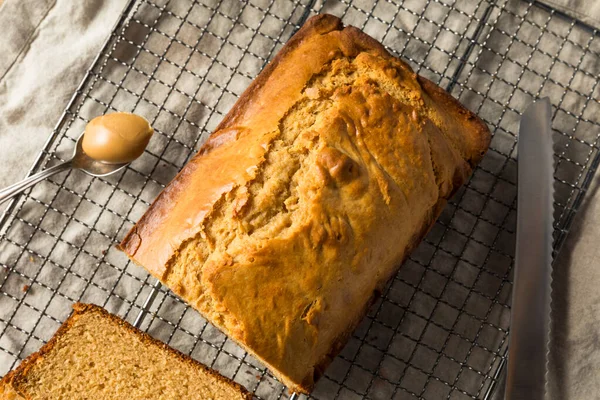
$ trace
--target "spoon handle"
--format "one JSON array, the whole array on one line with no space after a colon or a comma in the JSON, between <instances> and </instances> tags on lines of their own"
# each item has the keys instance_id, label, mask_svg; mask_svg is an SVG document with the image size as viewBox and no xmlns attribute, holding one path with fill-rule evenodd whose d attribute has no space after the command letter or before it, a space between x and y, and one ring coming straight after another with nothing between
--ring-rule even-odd
<instances>
[{"instance_id":1,"label":"spoon handle","mask_svg":"<svg viewBox=\"0 0 600 400\"><path fill-rule=\"evenodd\" d=\"M72 168L72 161L70 160L46 169L23 180L7 187L4 189L0 190L0 204L34 185L39 182L55 174Z\"/></svg>"}]
</instances>

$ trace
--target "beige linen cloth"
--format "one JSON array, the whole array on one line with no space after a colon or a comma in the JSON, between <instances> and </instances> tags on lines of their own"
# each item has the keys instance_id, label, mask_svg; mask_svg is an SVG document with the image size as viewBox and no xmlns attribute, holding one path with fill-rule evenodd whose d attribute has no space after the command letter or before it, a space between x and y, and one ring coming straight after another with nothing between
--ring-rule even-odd
<instances>
[{"instance_id":1,"label":"beige linen cloth","mask_svg":"<svg viewBox=\"0 0 600 400\"><path fill-rule=\"evenodd\" d=\"M69 100L117 19L127 0L5 0L0 9L0 188L23 178L56 123ZM550 386L553 399L579 399L586 400L600 398L600 278L600 247L597 242L600 235L600 196L596 195L600 180L596 179L576 220L568 240L555 264L556 278L553 300L555 324L553 334ZM592 25L600 26L600 2L592 0L549 0L550 4Z\"/></svg>"},{"instance_id":2,"label":"beige linen cloth","mask_svg":"<svg viewBox=\"0 0 600 400\"><path fill-rule=\"evenodd\" d=\"M61 0L5 0L0 7L0 187L4 187L24 177L71 97L116 21L127 0L87 0L83 1Z\"/></svg>"}]
</instances>

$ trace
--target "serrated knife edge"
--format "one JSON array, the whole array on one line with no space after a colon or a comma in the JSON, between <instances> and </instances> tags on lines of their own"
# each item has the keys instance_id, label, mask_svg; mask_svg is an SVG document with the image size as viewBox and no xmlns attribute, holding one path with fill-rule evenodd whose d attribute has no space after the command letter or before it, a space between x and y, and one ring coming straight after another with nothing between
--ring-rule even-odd
<instances>
[{"instance_id":1,"label":"serrated knife edge","mask_svg":"<svg viewBox=\"0 0 600 400\"><path fill-rule=\"evenodd\" d=\"M551 108L549 100L545 98L538 101L529 107L522 116L518 140L518 164L517 229L513 294L511 309L511 318L505 400L542 400L545 396L547 384L548 356L550 332L550 316L552 260L553 206L554 193L553 180L554 165L551 126Z\"/></svg>"}]
</instances>

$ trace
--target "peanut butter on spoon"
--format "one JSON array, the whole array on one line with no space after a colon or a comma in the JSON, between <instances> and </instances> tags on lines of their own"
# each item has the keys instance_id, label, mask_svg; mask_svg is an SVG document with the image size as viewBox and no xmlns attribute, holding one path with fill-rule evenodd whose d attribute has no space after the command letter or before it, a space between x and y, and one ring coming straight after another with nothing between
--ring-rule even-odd
<instances>
[{"instance_id":1,"label":"peanut butter on spoon","mask_svg":"<svg viewBox=\"0 0 600 400\"><path fill-rule=\"evenodd\" d=\"M142 155L154 131L145 119L140 116L128 113L114 113L95 118L87 124L84 133L80 135L75 144L72 158L32 175L21 181L0 190L0 204L5 201L15 196L44 179L66 170L76 169L95 177L107 176L125 168L129 163Z\"/></svg>"},{"instance_id":2,"label":"peanut butter on spoon","mask_svg":"<svg viewBox=\"0 0 600 400\"><path fill-rule=\"evenodd\" d=\"M153 132L153 130L147 120L140 116L131 113L117 112L93 118L85 128L82 145L83 151L90 157L98 161L113 164L127 163L133 161L141 155L148 144Z\"/></svg>"}]
</instances>

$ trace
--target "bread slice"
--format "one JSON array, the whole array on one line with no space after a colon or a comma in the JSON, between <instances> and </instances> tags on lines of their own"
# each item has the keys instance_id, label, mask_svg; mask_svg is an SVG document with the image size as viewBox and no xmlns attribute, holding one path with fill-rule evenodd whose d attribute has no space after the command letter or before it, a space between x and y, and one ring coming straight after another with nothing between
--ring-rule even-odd
<instances>
[{"instance_id":1,"label":"bread slice","mask_svg":"<svg viewBox=\"0 0 600 400\"><path fill-rule=\"evenodd\" d=\"M488 148L490 133L483 122L435 84L415 74L407 64L389 54L381 44L354 27L344 27L339 18L321 14L309 20L252 83L201 150L159 196L121 243L122 250L265 364L293 391L310 392L316 380L344 345L374 299L435 222L449 197L465 182Z\"/></svg>"},{"instance_id":2,"label":"bread slice","mask_svg":"<svg viewBox=\"0 0 600 400\"><path fill-rule=\"evenodd\" d=\"M0 382L0 399L8 400L97 399L179 399L218 400L251 399L252 397L244 388L135 328L126 322L95 305L78 303L73 306L74 312L48 343L21 363L18 368L6 375Z\"/></svg>"}]
</instances>

